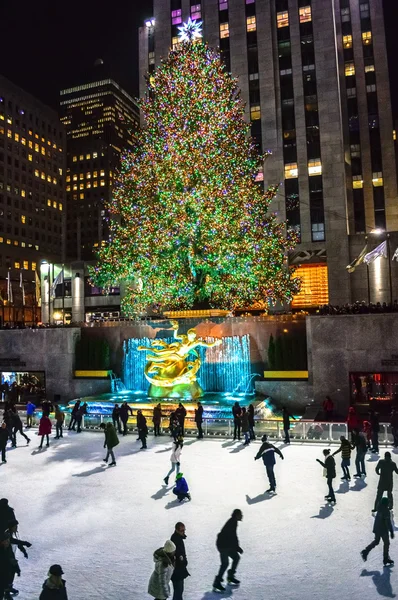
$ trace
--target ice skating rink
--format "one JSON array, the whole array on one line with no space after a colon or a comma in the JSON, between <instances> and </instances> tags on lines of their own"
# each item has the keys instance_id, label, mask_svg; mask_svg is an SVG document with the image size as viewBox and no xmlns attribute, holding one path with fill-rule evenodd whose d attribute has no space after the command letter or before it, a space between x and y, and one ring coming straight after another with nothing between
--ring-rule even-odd
<instances>
[{"instance_id":1,"label":"ice skating rink","mask_svg":"<svg viewBox=\"0 0 398 600\"><path fill-rule=\"evenodd\" d=\"M352 481L350 485L340 483L340 461L337 455L336 506L332 509L322 500L328 491L321 467L314 459L322 456L322 445L280 445L286 460L276 459L277 496L269 497L264 493L268 486L262 461L253 461L260 442L245 447L229 440L187 440L182 455L181 467L190 487L192 502L180 505L162 480L169 468L170 437L148 438L148 451L139 451L140 444L132 434L124 438L116 449L117 467L108 469L104 464L103 435L99 433L66 434L62 441L51 440L51 448L38 452L38 437L32 433L32 443L8 451L8 464L0 467L0 496L8 498L20 523L20 537L33 543L27 560L16 550L23 575L15 580L22 600L37 600L49 566L59 562L63 567L70 600L142 600L148 597L147 586L153 563L151 554L170 537L177 521L183 521L187 529L186 546L191 577L186 580L184 600L210 600L221 596L212 592L212 582L219 565L215 541L217 533L235 508L241 508L244 517L238 528L243 554L237 573L242 585L222 595L239 600L257 600L276 599L295 600L348 598L352 600L369 600L381 597L392 598L398 594L398 539L392 540L390 554L397 562L397 567L383 568L381 545L370 553L368 563L363 563L359 553L373 538L371 510L377 485L376 457L367 455L367 481Z\"/></svg>"}]
</instances>

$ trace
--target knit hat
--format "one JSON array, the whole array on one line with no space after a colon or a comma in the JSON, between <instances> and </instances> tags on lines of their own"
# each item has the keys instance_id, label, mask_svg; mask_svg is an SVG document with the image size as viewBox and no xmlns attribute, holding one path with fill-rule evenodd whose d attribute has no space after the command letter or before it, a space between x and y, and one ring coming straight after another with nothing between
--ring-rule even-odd
<instances>
[{"instance_id":1,"label":"knit hat","mask_svg":"<svg viewBox=\"0 0 398 600\"><path fill-rule=\"evenodd\" d=\"M165 543L163 548L164 552L171 554L172 553L176 551L176 547L174 543L170 540L167 540Z\"/></svg>"},{"instance_id":2,"label":"knit hat","mask_svg":"<svg viewBox=\"0 0 398 600\"><path fill-rule=\"evenodd\" d=\"M181 472L176 475L176 480L177 480L183 477L183 472L182 474Z\"/></svg>"},{"instance_id":3,"label":"knit hat","mask_svg":"<svg viewBox=\"0 0 398 600\"><path fill-rule=\"evenodd\" d=\"M51 566L49 570L49 574L56 576L60 576L64 573L61 566L59 564L55 564Z\"/></svg>"}]
</instances>

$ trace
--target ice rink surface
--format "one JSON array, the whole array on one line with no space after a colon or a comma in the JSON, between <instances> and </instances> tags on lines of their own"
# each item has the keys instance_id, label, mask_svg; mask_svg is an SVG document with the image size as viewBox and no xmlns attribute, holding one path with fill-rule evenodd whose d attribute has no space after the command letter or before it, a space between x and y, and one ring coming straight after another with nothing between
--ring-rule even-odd
<instances>
[{"instance_id":1,"label":"ice rink surface","mask_svg":"<svg viewBox=\"0 0 398 600\"><path fill-rule=\"evenodd\" d=\"M337 455L336 506L332 509L323 499L328 490L321 466L314 460L322 455L322 445L279 445L286 460L276 459L277 495L270 497L264 493L268 486L262 461L253 461L260 444L256 441L247 447L229 440L187 440L182 453L181 468L189 483L193 501L179 504L162 479L169 470L170 437L148 438L148 451L139 451L140 444L132 433L123 439L116 449L117 467L104 467L103 435L99 433L66 434L63 440L51 440L51 448L38 451L38 437L32 433L30 446L19 438L20 447L8 452L8 464L0 467L0 497L7 497L20 523L20 537L33 543L27 560L16 550L23 575L15 580L22 600L37 600L49 566L59 562L63 567L70 600L142 600L149 597L147 587L153 564L152 553L172 535L176 521L184 521L187 531L186 547L191 577L186 580L184 600L208 600L230 596L238 600L284 600L335 599L365 600L396 597L398 590L398 540L392 540L390 554L397 562L397 567L383 568L381 545L370 553L367 563L363 563L359 553L373 538L371 513L377 484L375 469L377 457L367 455L368 478L350 484L340 483L340 461ZM222 595L212 593L212 582L220 564L215 544L216 536L234 508L241 508L244 517L237 530L244 553L237 573L241 586Z\"/></svg>"}]
</instances>

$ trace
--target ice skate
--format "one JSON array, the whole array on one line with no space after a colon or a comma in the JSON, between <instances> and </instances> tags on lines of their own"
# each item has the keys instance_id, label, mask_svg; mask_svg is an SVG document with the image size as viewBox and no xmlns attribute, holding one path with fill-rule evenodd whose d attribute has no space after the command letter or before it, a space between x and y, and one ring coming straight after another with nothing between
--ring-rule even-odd
<instances>
[{"instance_id":1,"label":"ice skate","mask_svg":"<svg viewBox=\"0 0 398 600\"><path fill-rule=\"evenodd\" d=\"M384 566L392 566L394 565L394 561L389 557L387 559L383 561Z\"/></svg>"},{"instance_id":2,"label":"ice skate","mask_svg":"<svg viewBox=\"0 0 398 600\"><path fill-rule=\"evenodd\" d=\"M166 485L168 485L169 481L169 477L165 477L163 480Z\"/></svg>"},{"instance_id":3,"label":"ice skate","mask_svg":"<svg viewBox=\"0 0 398 600\"><path fill-rule=\"evenodd\" d=\"M240 584L240 580L236 579L234 575L229 575L227 579L227 581L229 584L238 586Z\"/></svg>"},{"instance_id":4,"label":"ice skate","mask_svg":"<svg viewBox=\"0 0 398 600\"><path fill-rule=\"evenodd\" d=\"M110 463L109 466L111 467L112 466L116 466L116 462L114 461Z\"/></svg>"},{"instance_id":5,"label":"ice skate","mask_svg":"<svg viewBox=\"0 0 398 600\"><path fill-rule=\"evenodd\" d=\"M362 553L360 553L363 560L365 562L367 561L367 557L368 555L364 549L363 551L360 552Z\"/></svg>"},{"instance_id":6,"label":"ice skate","mask_svg":"<svg viewBox=\"0 0 398 600\"><path fill-rule=\"evenodd\" d=\"M268 491L267 489L265 493L276 493L276 488L270 487L272 488L269 488Z\"/></svg>"},{"instance_id":7,"label":"ice skate","mask_svg":"<svg viewBox=\"0 0 398 600\"><path fill-rule=\"evenodd\" d=\"M216 578L213 584L213 591L216 592L221 592L221 593L226 591L226 588L223 586L221 581L220 581Z\"/></svg>"},{"instance_id":8,"label":"ice skate","mask_svg":"<svg viewBox=\"0 0 398 600\"><path fill-rule=\"evenodd\" d=\"M103 461L103 462L108 463L108 458L104 458Z\"/></svg>"}]
</instances>

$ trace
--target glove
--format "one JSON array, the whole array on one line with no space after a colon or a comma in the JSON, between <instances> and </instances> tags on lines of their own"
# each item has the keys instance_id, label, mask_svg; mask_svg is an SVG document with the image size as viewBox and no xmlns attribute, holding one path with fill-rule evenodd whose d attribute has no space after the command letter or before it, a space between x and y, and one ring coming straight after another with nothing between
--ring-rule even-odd
<instances>
[{"instance_id":1,"label":"glove","mask_svg":"<svg viewBox=\"0 0 398 600\"><path fill-rule=\"evenodd\" d=\"M240 547L239 546L237 550L239 554L243 554L243 549Z\"/></svg>"},{"instance_id":2,"label":"glove","mask_svg":"<svg viewBox=\"0 0 398 600\"><path fill-rule=\"evenodd\" d=\"M284 460L284 456L282 455L281 454L281 459Z\"/></svg>"},{"instance_id":3,"label":"glove","mask_svg":"<svg viewBox=\"0 0 398 600\"><path fill-rule=\"evenodd\" d=\"M25 546L29 548L33 545L29 542L25 542Z\"/></svg>"}]
</instances>

